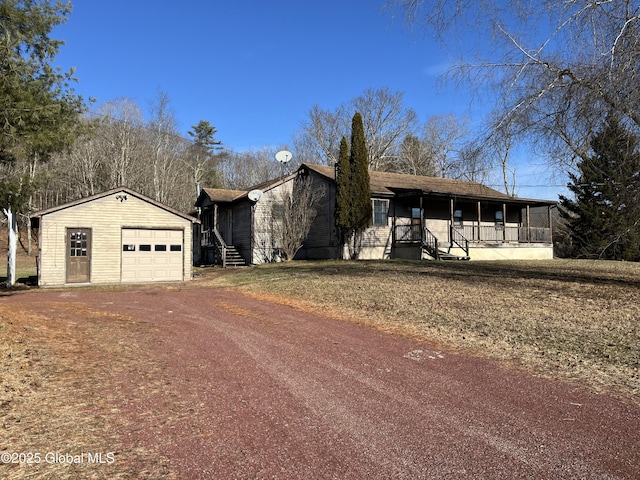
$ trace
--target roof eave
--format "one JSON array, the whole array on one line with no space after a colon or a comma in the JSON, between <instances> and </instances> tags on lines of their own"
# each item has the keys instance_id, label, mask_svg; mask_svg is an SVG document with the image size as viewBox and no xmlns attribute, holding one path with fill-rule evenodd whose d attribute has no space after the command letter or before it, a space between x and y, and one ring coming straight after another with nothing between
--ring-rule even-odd
<instances>
[{"instance_id":1,"label":"roof eave","mask_svg":"<svg viewBox=\"0 0 640 480\"><path fill-rule=\"evenodd\" d=\"M119 192L123 192L134 197L151 204L168 212L181 217L194 223L200 223L200 220L161 203L151 198L132 190L127 187L119 187L106 191L53 207L35 212L29 216L36 218L40 218L46 215L69 208L73 207L109 196Z\"/></svg>"}]
</instances>

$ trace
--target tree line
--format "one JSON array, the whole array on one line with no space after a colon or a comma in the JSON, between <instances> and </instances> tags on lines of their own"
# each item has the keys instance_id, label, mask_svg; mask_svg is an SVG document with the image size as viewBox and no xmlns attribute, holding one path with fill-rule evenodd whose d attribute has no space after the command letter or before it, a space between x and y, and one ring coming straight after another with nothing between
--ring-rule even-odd
<instances>
[{"instance_id":1,"label":"tree line","mask_svg":"<svg viewBox=\"0 0 640 480\"><path fill-rule=\"evenodd\" d=\"M627 178L638 179L636 140L625 142L632 147L603 149L601 140L617 128L616 138L637 139L640 135L639 105L640 7L637 1L592 2L550 0L540 3L491 0L450 2L439 0L390 0L389 8L405 13L408 24L426 29L446 46L463 34L477 49L473 62L460 61L448 74L480 95L490 91L496 100L493 113L486 119L485 128L471 136L465 119L450 115L434 116L421 126L414 111L403 104L403 94L387 88L371 89L332 110L313 106L289 145L278 146L294 152L291 170L302 162L335 164L339 161L341 140L348 132L354 112L361 114L369 169L485 181L498 167L506 193L514 194L514 179L509 157L514 148L524 145L559 171L569 172L574 201L579 203L596 158L602 178L592 184L602 188L593 198L608 196L607 215L627 216L631 223L614 222L598 223L592 214L585 224L612 230L610 240L594 241L594 230L573 237L574 243L591 242L591 251L621 251L610 248L638 233L638 212L629 205L638 203L637 182L625 182L625 189L617 188L622 170ZM6 218L44 208L118 186L127 186L185 212L192 210L196 184L225 188L246 188L283 173L273 160L274 148L241 153L226 149L210 121L202 120L192 126L187 137L180 135L168 94L159 92L145 119L139 106L127 99L115 99L100 106L88 117L89 103L73 91L74 72L56 70L52 64L62 42L49 37L53 28L66 20L71 11L71 3L55 0L6 0L0 3L0 201ZM563 200L568 226L576 233L575 219L584 214ZM572 254L587 255L584 244Z\"/></svg>"},{"instance_id":2,"label":"tree line","mask_svg":"<svg viewBox=\"0 0 640 480\"><path fill-rule=\"evenodd\" d=\"M333 136L349 136L351 119L346 120L351 109L344 104L333 111L320 111L317 106L312 107L291 145L239 152L226 147L218 137L217 129L208 120L201 120L189 130L187 138L180 134L175 112L167 92L159 92L156 98L150 102L149 117L145 118L141 107L130 99L122 98L107 102L94 109L93 113L81 115L72 140L64 150L52 153L46 162L31 162L21 156L10 168L31 172L35 195L27 207L31 210L44 208L121 186L127 186L156 200L185 212L192 211L197 184L212 188L245 189L281 175L281 166L273 160L276 151L285 148L292 151L294 160L288 167L290 171L303 163L332 165L338 161L338 151L333 151ZM487 161L480 165L478 156L469 155L463 122L452 115L431 117L420 129L415 112L402 104L402 93L383 88L369 90L349 103L352 108L361 107L367 113L361 114L369 169L402 173L482 180L486 178L492 166Z\"/></svg>"}]
</instances>

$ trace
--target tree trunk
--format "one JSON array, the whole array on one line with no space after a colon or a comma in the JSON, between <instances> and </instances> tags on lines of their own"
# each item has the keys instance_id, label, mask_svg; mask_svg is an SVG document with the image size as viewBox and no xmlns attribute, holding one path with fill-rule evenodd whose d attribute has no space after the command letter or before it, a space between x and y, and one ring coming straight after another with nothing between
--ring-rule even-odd
<instances>
[{"instance_id":1,"label":"tree trunk","mask_svg":"<svg viewBox=\"0 0 640 480\"><path fill-rule=\"evenodd\" d=\"M9 247L8 251L7 272L6 287L10 288L15 284L16 278L16 274L15 269L16 265L17 235L17 225L16 216L10 207L3 210L7 218L8 236L8 241Z\"/></svg>"}]
</instances>

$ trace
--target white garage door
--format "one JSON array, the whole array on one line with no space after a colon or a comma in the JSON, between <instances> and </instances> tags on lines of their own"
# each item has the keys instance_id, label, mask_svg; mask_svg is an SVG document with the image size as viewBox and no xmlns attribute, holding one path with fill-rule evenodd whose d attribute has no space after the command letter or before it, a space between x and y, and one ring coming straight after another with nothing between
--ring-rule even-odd
<instances>
[{"instance_id":1,"label":"white garage door","mask_svg":"<svg viewBox=\"0 0 640 480\"><path fill-rule=\"evenodd\" d=\"M122 255L121 282L130 282L183 281L183 252L184 246L182 230L130 229L122 229L122 246L121 251Z\"/></svg>"}]
</instances>

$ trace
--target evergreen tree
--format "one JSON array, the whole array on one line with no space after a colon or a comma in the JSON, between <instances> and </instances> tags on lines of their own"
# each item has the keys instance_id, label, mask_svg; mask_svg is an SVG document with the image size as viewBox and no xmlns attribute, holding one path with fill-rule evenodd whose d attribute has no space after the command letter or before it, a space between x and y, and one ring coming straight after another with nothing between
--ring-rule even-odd
<instances>
[{"instance_id":1,"label":"evergreen tree","mask_svg":"<svg viewBox=\"0 0 640 480\"><path fill-rule=\"evenodd\" d=\"M215 165L216 152L222 149L222 142L215 138L218 129L205 120L201 120L187 133L193 140L188 152L188 157L185 163L193 172L194 183L198 184L204 181L208 187L216 187L221 185L221 181Z\"/></svg>"},{"instance_id":2,"label":"evergreen tree","mask_svg":"<svg viewBox=\"0 0 640 480\"><path fill-rule=\"evenodd\" d=\"M618 117L609 114L602 130L594 137L591 143L592 155L581 160L578 165L579 175L570 174L571 182L567 187L574 195L574 200L561 196L562 214L567 219L572 243L572 256L583 258L600 258L618 260L640 261L640 154L638 150L638 138L625 129Z\"/></svg>"},{"instance_id":3,"label":"evergreen tree","mask_svg":"<svg viewBox=\"0 0 640 480\"><path fill-rule=\"evenodd\" d=\"M0 2L0 171L2 175L0 182L0 206L8 221L9 227L9 249L7 275L7 285L11 286L15 279L15 258L17 227L15 215L29 199L33 191L37 165L47 160L52 153L63 151L73 140L79 121L79 115L85 107L82 97L75 95L70 83L73 79L73 71L62 73L52 65L62 43L49 36L54 27L64 22L71 9L70 2L39 0L26 1L4 0Z\"/></svg>"},{"instance_id":4,"label":"evergreen tree","mask_svg":"<svg viewBox=\"0 0 640 480\"><path fill-rule=\"evenodd\" d=\"M362 117L360 113L356 113L353 118L352 123L352 130L350 156L350 161L352 197L352 227L357 235L372 224L372 207L370 191L370 179L368 167L369 163Z\"/></svg>"},{"instance_id":5,"label":"evergreen tree","mask_svg":"<svg viewBox=\"0 0 640 480\"><path fill-rule=\"evenodd\" d=\"M351 227L350 216L350 197L352 189L350 185L351 177L349 163L349 147L346 139L343 135L340 144L338 162L336 166L336 206L335 211L336 225L344 242L345 235L349 232Z\"/></svg>"},{"instance_id":6,"label":"evergreen tree","mask_svg":"<svg viewBox=\"0 0 640 480\"><path fill-rule=\"evenodd\" d=\"M0 160L6 162L14 161L19 156L38 154L42 157L53 152L60 151L72 141L75 127L79 124L79 114L85 107L82 97L75 95L70 83L74 72L62 73L51 65L63 42L48 37L54 27L64 22L71 9L70 3L42 1L21 2L16 0L7 0L0 3L0 99Z\"/></svg>"},{"instance_id":7,"label":"evergreen tree","mask_svg":"<svg viewBox=\"0 0 640 480\"><path fill-rule=\"evenodd\" d=\"M337 191L336 198L336 223L341 233L343 242L349 242L350 257L354 259L358 258L362 233L372 222L372 207L370 195L370 178L368 168L368 158L362 116L357 112L352 119L351 147L348 152L346 138L342 138L336 172Z\"/></svg>"}]
</instances>

